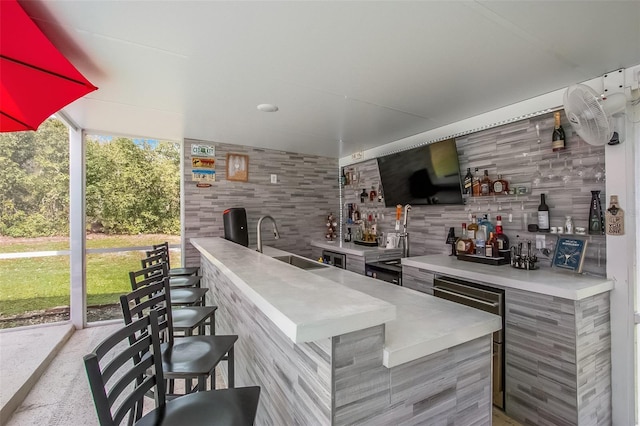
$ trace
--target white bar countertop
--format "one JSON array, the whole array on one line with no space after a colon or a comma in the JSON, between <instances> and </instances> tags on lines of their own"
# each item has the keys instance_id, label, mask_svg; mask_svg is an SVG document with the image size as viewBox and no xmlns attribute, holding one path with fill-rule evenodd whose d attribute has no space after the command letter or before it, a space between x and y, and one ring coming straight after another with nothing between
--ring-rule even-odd
<instances>
[{"instance_id":1,"label":"white bar countertop","mask_svg":"<svg viewBox=\"0 0 640 426\"><path fill-rule=\"evenodd\" d=\"M501 329L501 318L488 313L331 266L306 271L270 257L289 253L265 246L263 254L220 238L191 239L192 244L230 279L288 336L296 343L317 340L385 323L385 343L382 364L390 368L487 335Z\"/></svg>"},{"instance_id":2,"label":"white bar countertop","mask_svg":"<svg viewBox=\"0 0 640 426\"><path fill-rule=\"evenodd\" d=\"M221 238L196 238L190 240L194 247L226 275L240 290L253 303L286 335L295 343L310 342L355 331L382 324L396 318L396 308L392 304L347 288L342 285L283 262L271 257L289 254L269 247L264 247L264 254Z\"/></svg>"},{"instance_id":3,"label":"white bar countertop","mask_svg":"<svg viewBox=\"0 0 640 426\"><path fill-rule=\"evenodd\" d=\"M433 272L461 278L505 288L511 288L573 300L579 300L614 289L614 284L612 280L547 268L530 271L513 268L509 265L494 266L458 260L455 256L437 255L428 255L405 258L402 259L402 265L414 267Z\"/></svg>"},{"instance_id":4,"label":"white bar countertop","mask_svg":"<svg viewBox=\"0 0 640 426\"><path fill-rule=\"evenodd\" d=\"M387 249L386 247L370 246L359 245L352 242L346 242L338 240L333 241L319 240L312 240L310 244L313 246L332 251L345 254L349 254L357 256L363 256L371 254L384 254L397 252L399 258L402 252L401 248Z\"/></svg>"}]
</instances>

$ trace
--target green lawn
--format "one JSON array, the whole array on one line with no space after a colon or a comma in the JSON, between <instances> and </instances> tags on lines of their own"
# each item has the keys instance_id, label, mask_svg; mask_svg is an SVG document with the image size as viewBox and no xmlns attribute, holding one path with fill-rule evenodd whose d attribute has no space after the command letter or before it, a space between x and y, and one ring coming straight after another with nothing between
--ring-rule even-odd
<instances>
[{"instance_id":1,"label":"green lawn","mask_svg":"<svg viewBox=\"0 0 640 426\"><path fill-rule=\"evenodd\" d=\"M17 259L0 259L0 317L56 307L69 305L70 282L69 256L59 256ZM117 303L120 295L131 290L127 272L140 269L140 259L145 255L142 251L124 252L87 255L87 302L89 306L96 305ZM88 238L86 248L96 248L146 246L166 241L172 244L179 243L180 236L154 235L137 235L135 236L103 236ZM3 240L0 246L0 252L8 253L59 250L68 250L68 242L57 239L48 239L38 238L30 242L24 239L15 242ZM171 262L174 266L180 264L179 252L171 251Z\"/></svg>"}]
</instances>

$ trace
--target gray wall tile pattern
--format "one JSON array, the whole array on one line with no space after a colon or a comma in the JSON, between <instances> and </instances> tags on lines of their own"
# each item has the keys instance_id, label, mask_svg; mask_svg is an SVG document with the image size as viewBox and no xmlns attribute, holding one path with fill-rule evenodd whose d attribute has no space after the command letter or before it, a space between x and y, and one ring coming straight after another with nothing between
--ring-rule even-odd
<instances>
[{"instance_id":1,"label":"gray wall tile pattern","mask_svg":"<svg viewBox=\"0 0 640 426\"><path fill-rule=\"evenodd\" d=\"M207 304L214 304L218 306L216 314L216 334L238 334L239 338L235 345L235 372L236 386L257 385L261 386L260 402L256 419L256 425L329 425L331 421L331 339L316 342L296 345L286 336L258 309L237 290L234 284L210 262L203 257L202 262L203 285L209 288Z\"/></svg>"},{"instance_id":2,"label":"gray wall tile pattern","mask_svg":"<svg viewBox=\"0 0 640 426\"><path fill-rule=\"evenodd\" d=\"M491 424L491 339L487 336L390 369L382 365L385 326L382 325L315 342L296 345L278 329L204 256L201 260L204 286L210 288L207 304L217 304L216 323L216 334L238 334L239 339L235 346L236 374L236 386L261 385L261 396L256 421L256 425L401 425L440 424L465 426ZM226 366L223 362L223 374L227 375Z\"/></svg>"},{"instance_id":3,"label":"gray wall tile pattern","mask_svg":"<svg viewBox=\"0 0 640 426\"><path fill-rule=\"evenodd\" d=\"M554 124L553 113L482 131L461 137L456 140L458 150L461 174L465 174L468 167L473 171L477 167L481 175L486 168L493 181L499 172L512 186L525 186L529 192L525 195L469 197L465 206L414 206L409 215L410 255L415 256L430 254L449 254L450 248L444 244L449 227L455 227L456 235L460 235L462 222L470 223L470 213L480 216L488 212L494 224L496 215L501 214L504 231L513 243L522 240L535 240L535 235L526 231L526 223L537 223L537 210L541 193L546 194L546 201L550 209L551 226L563 226L566 215L572 215L575 226L586 227L591 197L591 190L601 190L600 199L604 211L608 203L605 193L605 183L595 179L593 172L595 166L604 166L604 146L590 146L573 132L563 112L562 124L567 136L567 149L558 154L551 151L551 136ZM360 182L343 188L343 203L359 203L361 212L377 214L379 230L386 233L395 231L395 208L385 208L383 203L367 201L361 205L359 195L364 189L378 188L380 181L376 160L372 159L345 167L359 173ZM604 236L585 236L588 244L583 271L604 277L606 273L606 244ZM538 167L543 175L549 175L549 163L555 177L551 180L544 178L538 187L532 185L532 179ZM565 165L572 170L571 178L566 184L559 178ZM557 239L555 235L546 234L546 246L553 252ZM550 259L542 258L540 267L550 267ZM582 178L575 174L582 163L585 171ZM537 142L536 123L539 127L541 142ZM510 212L512 216L512 222L507 221ZM345 233L347 227L355 225L342 225Z\"/></svg>"},{"instance_id":4,"label":"gray wall tile pattern","mask_svg":"<svg viewBox=\"0 0 640 426\"><path fill-rule=\"evenodd\" d=\"M184 168L184 196L185 216L182 233L187 243L184 252L186 265L197 266L200 260L199 252L188 242L192 237L215 237L224 235L222 212L229 207L245 207L247 214L250 246L256 246L256 225L260 216L268 214L275 218L281 238L275 241L270 223L263 223L263 243L306 257L311 256L310 239L324 239L326 218L330 211L337 214L339 207L338 160L330 158L191 139L185 139L183 144ZM215 145L216 179L211 188L199 188L191 180L191 144ZM230 181L226 179L226 153L237 153L249 156L248 182ZM270 174L277 174L278 184L270 184Z\"/></svg>"},{"instance_id":5,"label":"gray wall tile pattern","mask_svg":"<svg viewBox=\"0 0 640 426\"><path fill-rule=\"evenodd\" d=\"M605 293L576 301L516 290L506 289L506 335L505 340L506 412L515 419L526 424L551 425L611 425L611 403L609 295Z\"/></svg>"}]
</instances>

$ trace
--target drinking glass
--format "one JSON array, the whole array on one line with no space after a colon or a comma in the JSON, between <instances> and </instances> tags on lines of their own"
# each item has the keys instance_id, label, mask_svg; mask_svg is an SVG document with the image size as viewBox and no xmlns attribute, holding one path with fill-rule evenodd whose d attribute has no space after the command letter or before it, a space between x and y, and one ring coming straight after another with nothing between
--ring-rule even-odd
<instances>
[{"instance_id":1,"label":"drinking glass","mask_svg":"<svg viewBox=\"0 0 640 426\"><path fill-rule=\"evenodd\" d=\"M583 164L583 160L582 156L580 156L578 165L574 170L574 175L580 178L584 178L586 176L587 170L584 166Z\"/></svg>"},{"instance_id":2,"label":"drinking glass","mask_svg":"<svg viewBox=\"0 0 640 426\"><path fill-rule=\"evenodd\" d=\"M570 168L569 168L567 164L567 160L565 157L564 164L564 168L561 170L559 174L564 184L567 185L570 181L572 178L572 172Z\"/></svg>"},{"instance_id":3,"label":"drinking glass","mask_svg":"<svg viewBox=\"0 0 640 426\"><path fill-rule=\"evenodd\" d=\"M593 178L598 182L605 182L606 180L606 173L600 162L600 158L598 157L596 163L593 168L592 173Z\"/></svg>"},{"instance_id":4,"label":"drinking glass","mask_svg":"<svg viewBox=\"0 0 640 426\"><path fill-rule=\"evenodd\" d=\"M556 171L553 168L553 164L551 158L549 161L549 167L545 174L545 176L548 181L552 181L556 179L557 175Z\"/></svg>"},{"instance_id":5,"label":"drinking glass","mask_svg":"<svg viewBox=\"0 0 640 426\"><path fill-rule=\"evenodd\" d=\"M538 187L542 181L543 177L541 172L539 163L538 163L536 168L536 172L532 175L532 184L534 187Z\"/></svg>"}]
</instances>

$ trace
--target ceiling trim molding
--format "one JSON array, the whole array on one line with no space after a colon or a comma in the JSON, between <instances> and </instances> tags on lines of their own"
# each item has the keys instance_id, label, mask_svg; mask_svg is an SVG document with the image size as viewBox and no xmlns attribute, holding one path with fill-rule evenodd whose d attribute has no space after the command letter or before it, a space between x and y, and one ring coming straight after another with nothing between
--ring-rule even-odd
<instances>
[{"instance_id":1,"label":"ceiling trim molding","mask_svg":"<svg viewBox=\"0 0 640 426\"><path fill-rule=\"evenodd\" d=\"M364 151L362 156L357 160L353 160L351 155L340 158L339 163L340 167L360 162L434 142L462 136L517 121L545 114L562 108L564 95L566 87L558 90L510 105L460 121L395 141ZM600 94L603 89L602 76L580 83L590 86ZM626 69L628 75L640 68L640 64Z\"/></svg>"}]
</instances>

